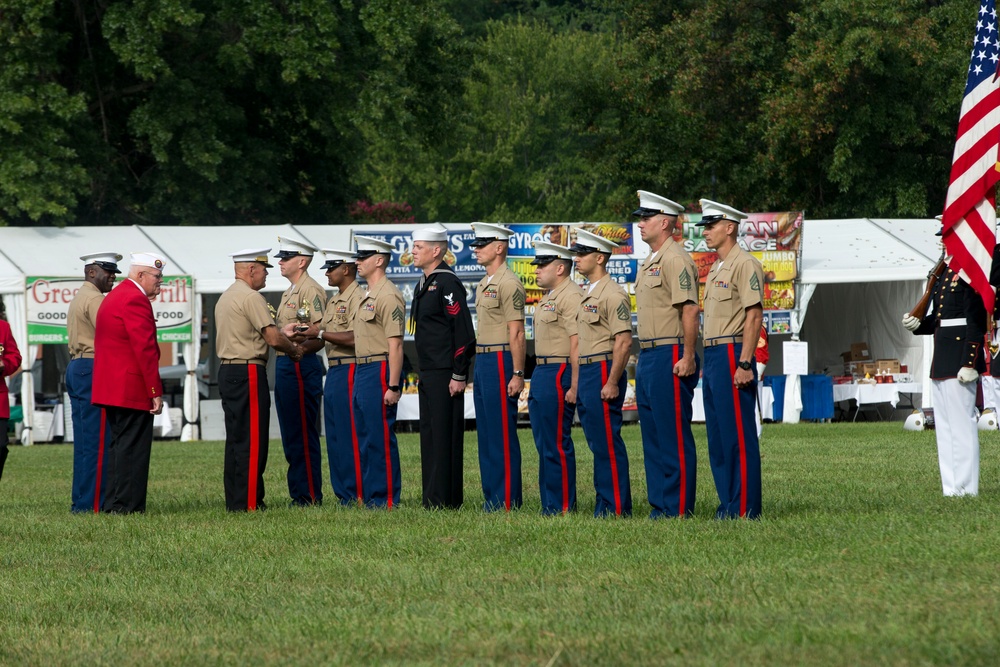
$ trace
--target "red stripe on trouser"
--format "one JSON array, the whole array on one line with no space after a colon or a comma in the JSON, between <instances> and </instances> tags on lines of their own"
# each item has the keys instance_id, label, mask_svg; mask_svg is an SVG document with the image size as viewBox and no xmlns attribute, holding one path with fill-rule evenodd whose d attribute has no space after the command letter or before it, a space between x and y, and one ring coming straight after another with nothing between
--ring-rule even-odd
<instances>
[{"instance_id":1,"label":"red stripe on trouser","mask_svg":"<svg viewBox=\"0 0 1000 667\"><path fill-rule=\"evenodd\" d=\"M256 500L260 440L259 417L257 364L247 364L249 385L250 455L247 485L248 489L247 506L248 510L257 510L257 498Z\"/></svg>"},{"instance_id":2,"label":"red stripe on trouser","mask_svg":"<svg viewBox=\"0 0 1000 667\"><path fill-rule=\"evenodd\" d=\"M507 387L505 380L503 357L502 351L496 351L497 366L500 388L500 412L502 424L504 459L505 477L505 507L508 512L511 508L511 473L509 439L509 420L507 406Z\"/></svg>"},{"instance_id":3,"label":"red stripe on trouser","mask_svg":"<svg viewBox=\"0 0 1000 667\"><path fill-rule=\"evenodd\" d=\"M385 457L387 481L387 509L392 509L393 505L393 484L391 458L390 436L387 418L387 407L385 403L384 396L388 389L386 378L386 366L387 362L383 361L380 366L380 373L382 393L382 417Z\"/></svg>"},{"instance_id":4,"label":"red stripe on trouser","mask_svg":"<svg viewBox=\"0 0 1000 667\"><path fill-rule=\"evenodd\" d=\"M302 376L300 362L294 362L298 392L298 397L303 445L304 458L307 476L307 482L310 498L314 503L316 496L314 489L309 449L308 426L305 401L304 384Z\"/></svg>"},{"instance_id":5,"label":"red stripe on trouser","mask_svg":"<svg viewBox=\"0 0 1000 667\"><path fill-rule=\"evenodd\" d=\"M103 462L105 438L106 438L106 412L104 408L101 408L97 464L96 469L95 489L94 502L94 513L99 513L101 504L100 492L101 486Z\"/></svg>"},{"instance_id":6,"label":"red stripe on trouser","mask_svg":"<svg viewBox=\"0 0 1000 667\"><path fill-rule=\"evenodd\" d=\"M682 407L680 385L680 378L676 373L672 373L674 395L675 401L675 418L680 480L679 487L678 515L683 517L686 513L686 463L685 458ZM679 362L679 346L675 345L673 349L673 361L672 368Z\"/></svg>"},{"instance_id":7,"label":"red stripe on trouser","mask_svg":"<svg viewBox=\"0 0 1000 667\"><path fill-rule=\"evenodd\" d=\"M747 494L747 466L745 436L743 428L739 392L739 388L733 382L734 413L737 430L739 448L740 464L741 487L740 496L740 516L746 516ZM731 375L735 377L736 367L736 362L733 344L727 345L729 358Z\"/></svg>"},{"instance_id":8,"label":"red stripe on trouser","mask_svg":"<svg viewBox=\"0 0 1000 667\"><path fill-rule=\"evenodd\" d=\"M611 470L615 504L615 513L620 516L622 511L618 476L617 463L614 448L610 417L609 402L602 400L602 404ZM607 365L608 361L601 361L602 379L602 388L608 381Z\"/></svg>"},{"instance_id":9,"label":"red stripe on trouser","mask_svg":"<svg viewBox=\"0 0 1000 667\"><path fill-rule=\"evenodd\" d=\"M561 364L556 377L557 409L557 427L556 440L557 448L560 458L562 482L563 502L563 513L567 513L569 509L568 471L565 453L563 446L563 441L564 435L563 428L564 412L565 408L564 403L564 392L561 385L561 379L566 369L566 364Z\"/></svg>"},{"instance_id":10,"label":"red stripe on trouser","mask_svg":"<svg viewBox=\"0 0 1000 667\"><path fill-rule=\"evenodd\" d=\"M357 499L359 503L363 502L362 483L362 472L359 440L358 442L353 403L354 384L356 367L356 364L350 364L348 374L348 397L349 405L351 437L353 450L357 488Z\"/></svg>"}]
</instances>

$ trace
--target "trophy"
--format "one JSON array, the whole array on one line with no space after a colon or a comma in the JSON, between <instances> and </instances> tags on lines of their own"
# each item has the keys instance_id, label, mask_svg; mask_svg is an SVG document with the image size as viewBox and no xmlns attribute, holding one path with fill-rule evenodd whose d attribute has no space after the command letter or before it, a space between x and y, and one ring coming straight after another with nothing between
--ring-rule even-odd
<instances>
[{"instance_id":1,"label":"trophy","mask_svg":"<svg viewBox=\"0 0 1000 667\"><path fill-rule=\"evenodd\" d=\"M296 319L301 323L295 327L295 330L302 333L308 329L310 322L310 311L308 302L304 301L296 312Z\"/></svg>"}]
</instances>

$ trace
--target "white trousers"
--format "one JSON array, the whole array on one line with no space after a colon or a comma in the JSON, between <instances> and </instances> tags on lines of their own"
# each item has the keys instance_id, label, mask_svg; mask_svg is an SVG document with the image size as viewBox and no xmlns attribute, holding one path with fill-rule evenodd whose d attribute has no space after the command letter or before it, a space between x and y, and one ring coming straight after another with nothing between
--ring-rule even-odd
<instances>
[{"instance_id":1,"label":"white trousers","mask_svg":"<svg viewBox=\"0 0 1000 667\"><path fill-rule=\"evenodd\" d=\"M1000 412L1000 377L993 377L984 375L980 377L983 390L984 402L984 408L992 408L996 411Z\"/></svg>"},{"instance_id":2,"label":"white trousers","mask_svg":"<svg viewBox=\"0 0 1000 667\"><path fill-rule=\"evenodd\" d=\"M955 379L932 380L935 428L943 492L945 496L978 495L980 453L975 407L977 382L964 384Z\"/></svg>"}]
</instances>

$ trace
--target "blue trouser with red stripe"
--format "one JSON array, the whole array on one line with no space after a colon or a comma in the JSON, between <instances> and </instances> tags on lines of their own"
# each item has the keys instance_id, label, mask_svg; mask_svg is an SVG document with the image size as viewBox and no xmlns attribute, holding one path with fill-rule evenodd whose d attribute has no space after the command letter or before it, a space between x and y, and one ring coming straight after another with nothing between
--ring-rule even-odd
<instances>
[{"instance_id":1,"label":"blue trouser with red stripe","mask_svg":"<svg viewBox=\"0 0 1000 667\"><path fill-rule=\"evenodd\" d=\"M328 460L332 488L340 503L345 505L363 501L363 488L362 473L364 465L352 407L356 369L356 363L339 365L331 365L328 370L324 390L324 413Z\"/></svg>"},{"instance_id":2,"label":"blue trouser with red stripe","mask_svg":"<svg viewBox=\"0 0 1000 667\"><path fill-rule=\"evenodd\" d=\"M323 395L323 365L316 353L304 355L300 362L296 363L286 356L278 356L276 362L274 399L286 461L288 465L287 482L292 503L296 505L320 504L322 500L322 472L319 427L320 406Z\"/></svg>"},{"instance_id":3,"label":"blue trouser with red stripe","mask_svg":"<svg viewBox=\"0 0 1000 667\"><path fill-rule=\"evenodd\" d=\"M628 380L623 372L618 382L619 396L610 403L601 399L601 389L607 381L611 364L609 360L580 365L578 385L578 409L582 426L590 448L594 456L594 480L596 495L595 518L610 515L631 516L632 503L627 452L620 433L622 424L622 410Z\"/></svg>"},{"instance_id":4,"label":"blue trouser with red stripe","mask_svg":"<svg viewBox=\"0 0 1000 667\"><path fill-rule=\"evenodd\" d=\"M742 389L735 387L733 379L743 345L732 343L704 348L703 392L710 463L720 502L715 516L721 519L738 517L757 518L761 513L761 462L754 413L756 398L756 380ZM752 371L756 377L756 369L752 366Z\"/></svg>"},{"instance_id":5,"label":"blue trouser with red stripe","mask_svg":"<svg viewBox=\"0 0 1000 667\"><path fill-rule=\"evenodd\" d=\"M508 397L507 386L513 375L512 357L508 351L477 353L474 371L474 402L476 413L479 460L484 500L483 510L488 512L518 508L522 503L521 452L516 428L517 416L517 397Z\"/></svg>"},{"instance_id":6,"label":"blue trouser with red stripe","mask_svg":"<svg viewBox=\"0 0 1000 667\"><path fill-rule=\"evenodd\" d=\"M576 464L574 444L571 435L572 424L576 405L565 401L565 395L571 386L572 367L567 363L537 364L532 376L528 400L530 420L536 448L539 454L539 487L543 514L561 514L574 510L576 505Z\"/></svg>"},{"instance_id":7,"label":"blue trouser with red stripe","mask_svg":"<svg viewBox=\"0 0 1000 667\"><path fill-rule=\"evenodd\" d=\"M105 409L91 404L93 359L80 358L69 361L66 372L66 388L71 400L73 431L73 474L71 498L71 512L99 512L104 500L104 455L110 439L110 430L106 427Z\"/></svg>"},{"instance_id":8,"label":"blue trouser with red stripe","mask_svg":"<svg viewBox=\"0 0 1000 667\"><path fill-rule=\"evenodd\" d=\"M362 473L362 497L366 506L392 508L399 504L401 485L399 455L394 427L397 413L397 405L385 406L384 397L388 387L389 373L387 360L356 365L353 405L353 411L363 464Z\"/></svg>"},{"instance_id":9,"label":"blue trouser with red stripe","mask_svg":"<svg viewBox=\"0 0 1000 667\"><path fill-rule=\"evenodd\" d=\"M673 373L673 368L683 355L683 345L673 344L642 350L639 355L636 371L636 400L642 435L648 499L652 508L650 518L669 517L694 514L696 492L696 451L691 426L693 396L698 380L699 363L696 355L696 370L692 375L682 378Z\"/></svg>"}]
</instances>

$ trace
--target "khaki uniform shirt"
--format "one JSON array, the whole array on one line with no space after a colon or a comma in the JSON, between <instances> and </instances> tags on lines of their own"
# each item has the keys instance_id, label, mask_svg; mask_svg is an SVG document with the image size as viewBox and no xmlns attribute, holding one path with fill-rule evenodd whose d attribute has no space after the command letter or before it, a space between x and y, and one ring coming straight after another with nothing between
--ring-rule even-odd
<instances>
[{"instance_id":1,"label":"khaki uniform shirt","mask_svg":"<svg viewBox=\"0 0 1000 667\"><path fill-rule=\"evenodd\" d=\"M496 345L509 343L507 323L513 321L523 321L526 292L522 283L504 262L492 277L488 276L483 278L477 287L476 295L477 323L476 345Z\"/></svg>"},{"instance_id":2,"label":"khaki uniform shirt","mask_svg":"<svg viewBox=\"0 0 1000 667\"><path fill-rule=\"evenodd\" d=\"M698 273L694 261L684 249L672 239L668 239L657 252L646 258L640 267L635 285L638 336L641 341L678 337L683 338L683 330L679 306L687 302L698 303Z\"/></svg>"},{"instance_id":3,"label":"khaki uniform shirt","mask_svg":"<svg viewBox=\"0 0 1000 667\"><path fill-rule=\"evenodd\" d=\"M734 246L725 261L718 260L712 265L706 281L704 304L704 339L708 339L725 336L742 336L745 319L745 309L763 303L763 287L764 283L762 265L758 260L738 246Z\"/></svg>"},{"instance_id":4,"label":"khaki uniform shirt","mask_svg":"<svg viewBox=\"0 0 1000 667\"><path fill-rule=\"evenodd\" d=\"M629 297L623 287L606 275L596 282L588 293L585 287L578 315L579 355L582 362L586 356L611 353L613 349L616 335L625 332L631 333L631 306Z\"/></svg>"},{"instance_id":5,"label":"khaki uniform shirt","mask_svg":"<svg viewBox=\"0 0 1000 667\"><path fill-rule=\"evenodd\" d=\"M325 290L321 287L317 281L307 274L303 274L298 283L290 286L282 294L275 321L280 330L285 324L298 322L297 312L300 307L308 307L309 313L309 323L318 323L323 319L324 307L327 297ZM285 352L278 352L278 356L284 356Z\"/></svg>"},{"instance_id":6,"label":"khaki uniform shirt","mask_svg":"<svg viewBox=\"0 0 1000 667\"><path fill-rule=\"evenodd\" d=\"M330 299L326 307L320 328L330 332L345 332L353 330L355 316L358 310L358 306L363 296L363 291L355 280L344 290L339 292ZM327 342L325 346L327 358L342 358L355 356L355 350L353 346L339 345Z\"/></svg>"},{"instance_id":7,"label":"khaki uniform shirt","mask_svg":"<svg viewBox=\"0 0 1000 667\"><path fill-rule=\"evenodd\" d=\"M216 354L221 359L258 359L267 361L268 347L261 332L264 327L275 325L264 297L242 280L236 280L220 297L215 309L216 329Z\"/></svg>"},{"instance_id":8,"label":"khaki uniform shirt","mask_svg":"<svg viewBox=\"0 0 1000 667\"><path fill-rule=\"evenodd\" d=\"M387 277L383 277L377 284L366 293L361 295L354 321L355 351L358 358L388 354L388 337L403 337L405 326L405 302L401 292Z\"/></svg>"},{"instance_id":9,"label":"khaki uniform shirt","mask_svg":"<svg viewBox=\"0 0 1000 667\"><path fill-rule=\"evenodd\" d=\"M584 291L572 280L567 278L559 285L547 293L535 307L534 326L535 354L539 357L568 357L570 353L570 338L578 334L577 316Z\"/></svg>"},{"instance_id":10,"label":"khaki uniform shirt","mask_svg":"<svg viewBox=\"0 0 1000 667\"><path fill-rule=\"evenodd\" d=\"M67 319L68 348L71 358L81 354L94 355L94 342L97 313L103 299L103 294L96 286L89 282L85 282L70 303Z\"/></svg>"}]
</instances>

